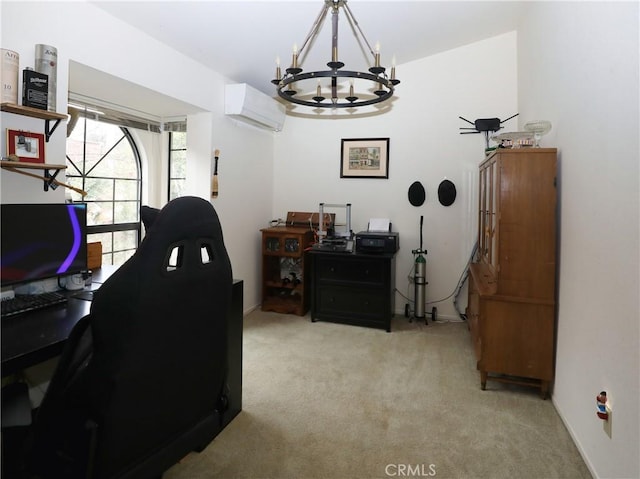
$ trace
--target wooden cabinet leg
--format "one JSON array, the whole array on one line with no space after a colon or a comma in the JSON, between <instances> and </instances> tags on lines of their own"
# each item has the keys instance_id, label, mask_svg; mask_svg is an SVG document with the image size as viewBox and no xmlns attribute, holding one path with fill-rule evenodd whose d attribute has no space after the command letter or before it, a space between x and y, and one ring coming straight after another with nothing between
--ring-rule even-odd
<instances>
[{"instance_id":1,"label":"wooden cabinet leg","mask_svg":"<svg viewBox=\"0 0 640 479\"><path fill-rule=\"evenodd\" d=\"M541 398L545 400L548 398L549 385L549 381L541 381L540 390Z\"/></svg>"},{"instance_id":2,"label":"wooden cabinet leg","mask_svg":"<svg viewBox=\"0 0 640 479\"><path fill-rule=\"evenodd\" d=\"M480 371L481 383L481 390L485 390L486 389L486 385L488 374L486 371Z\"/></svg>"}]
</instances>

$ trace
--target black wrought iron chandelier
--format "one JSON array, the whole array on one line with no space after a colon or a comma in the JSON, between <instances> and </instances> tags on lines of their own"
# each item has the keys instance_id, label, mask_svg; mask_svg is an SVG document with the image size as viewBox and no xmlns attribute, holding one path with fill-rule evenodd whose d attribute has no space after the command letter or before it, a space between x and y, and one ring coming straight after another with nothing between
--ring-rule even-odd
<instances>
[{"instance_id":1,"label":"black wrought iron chandelier","mask_svg":"<svg viewBox=\"0 0 640 479\"><path fill-rule=\"evenodd\" d=\"M394 87L401 82L395 78L395 64L391 68L390 75L386 75L386 68L381 66L379 47L374 52L348 6L346 0L324 0L324 5L322 9L299 51L294 47L291 64L283 77L279 63L276 68L276 77L271 82L277 86L277 95L287 102L317 108L353 108L376 104L390 99L394 93ZM357 38L358 33L372 56L373 65L366 72L342 70L345 65L338 57L338 20L341 7ZM299 66L299 61L310 42L319 32L329 10L331 10L332 30L331 60L327 64L328 70L306 72ZM354 90L355 80L360 84L363 79L373 92L356 96ZM320 82L322 78L330 78L329 97L324 97ZM349 81L348 94L342 97L339 96L340 80ZM314 94L298 94L302 92L313 92L313 81L317 82ZM308 88L303 87L310 84Z\"/></svg>"}]
</instances>

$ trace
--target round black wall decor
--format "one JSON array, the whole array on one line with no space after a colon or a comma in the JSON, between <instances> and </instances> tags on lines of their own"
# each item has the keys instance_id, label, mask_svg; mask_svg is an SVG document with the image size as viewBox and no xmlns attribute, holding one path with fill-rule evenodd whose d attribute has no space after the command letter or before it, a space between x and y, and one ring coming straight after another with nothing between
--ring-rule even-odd
<instances>
[{"instance_id":1,"label":"round black wall decor","mask_svg":"<svg viewBox=\"0 0 640 479\"><path fill-rule=\"evenodd\" d=\"M415 181L409 188L408 193L408 198L410 203L414 206L419 206L423 205L426 197L426 193L424 187L419 181Z\"/></svg>"},{"instance_id":2,"label":"round black wall decor","mask_svg":"<svg viewBox=\"0 0 640 479\"><path fill-rule=\"evenodd\" d=\"M438 188L438 194L439 202L444 206L449 206L455 202L456 196L456 188L454 184L449 180L445 179L440 184Z\"/></svg>"}]
</instances>

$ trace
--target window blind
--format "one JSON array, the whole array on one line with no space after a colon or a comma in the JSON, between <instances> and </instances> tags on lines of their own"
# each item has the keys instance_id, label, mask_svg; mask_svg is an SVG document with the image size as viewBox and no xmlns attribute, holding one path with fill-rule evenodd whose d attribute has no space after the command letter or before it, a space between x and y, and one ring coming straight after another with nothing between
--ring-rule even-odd
<instances>
[{"instance_id":1,"label":"window blind","mask_svg":"<svg viewBox=\"0 0 640 479\"><path fill-rule=\"evenodd\" d=\"M68 108L68 112L71 117L70 123L74 121L74 118L83 117L98 121L128 128L133 128L160 134L163 131L171 131L186 132L186 118L182 119L176 119L174 118L170 121L163 122L161 118L148 113L129 108L121 105L117 105L104 101L69 92Z\"/></svg>"}]
</instances>

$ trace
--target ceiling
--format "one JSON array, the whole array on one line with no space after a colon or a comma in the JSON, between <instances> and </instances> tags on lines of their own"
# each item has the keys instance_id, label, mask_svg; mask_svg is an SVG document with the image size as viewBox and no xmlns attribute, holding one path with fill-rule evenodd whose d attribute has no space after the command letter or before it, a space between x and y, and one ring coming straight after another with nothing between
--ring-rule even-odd
<instances>
[{"instance_id":1,"label":"ceiling","mask_svg":"<svg viewBox=\"0 0 640 479\"><path fill-rule=\"evenodd\" d=\"M238 83L246 83L272 96L276 93L270 81L275 76L276 58L280 57L283 69L289 64L294 43L301 48L324 5L324 0L252 1L237 0L233 1L210 0L190 1L90 1L96 6L163 43ZM348 0L348 6L372 49L379 41L382 65L390 68L393 56L397 65L397 77L402 80L402 64L517 29L518 20L527 2L492 1L394 1ZM346 64L345 69L360 70L368 68L370 53L357 42L345 14L341 12L339 18L339 59ZM331 53L331 20L329 14L314 42L309 44L303 52L302 67L305 71L325 69Z\"/></svg>"}]
</instances>

